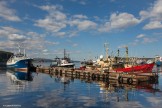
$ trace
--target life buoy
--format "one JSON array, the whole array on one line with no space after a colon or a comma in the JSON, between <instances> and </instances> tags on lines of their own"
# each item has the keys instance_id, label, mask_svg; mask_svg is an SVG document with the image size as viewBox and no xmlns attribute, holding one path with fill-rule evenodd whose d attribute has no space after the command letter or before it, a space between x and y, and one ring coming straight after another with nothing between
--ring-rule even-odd
<instances>
[{"instance_id":1,"label":"life buoy","mask_svg":"<svg viewBox=\"0 0 162 108\"><path fill-rule=\"evenodd\" d=\"M102 74L102 80L105 80L105 74Z\"/></svg>"},{"instance_id":2,"label":"life buoy","mask_svg":"<svg viewBox=\"0 0 162 108\"><path fill-rule=\"evenodd\" d=\"M149 79L150 82L155 82L156 79L154 78L156 77L150 76Z\"/></svg>"},{"instance_id":3,"label":"life buoy","mask_svg":"<svg viewBox=\"0 0 162 108\"><path fill-rule=\"evenodd\" d=\"M60 76L62 76L62 70L60 70Z\"/></svg>"},{"instance_id":4,"label":"life buoy","mask_svg":"<svg viewBox=\"0 0 162 108\"><path fill-rule=\"evenodd\" d=\"M94 73L91 75L93 81L96 77Z\"/></svg>"},{"instance_id":5,"label":"life buoy","mask_svg":"<svg viewBox=\"0 0 162 108\"><path fill-rule=\"evenodd\" d=\"M101 75L97 74L96 75L97 80L100 80L100 76Z\"/></svg>"},{"instance_id":6,"label":"life buoy","mask_svg":"<svg viewBox=\"0 0 162 108\"><path fill-rule=\"evenodd\" d=\"M80 72L78 72L78 77L80 77Z\"/></svg>"},{"instance_id":7,"label":"life buoy","mask_svg":"<svg viewBox=\"0 0 162 108\"><path fill-rule=\"evenodd\" d=\"M109 74L106 74L106 75L105 79L107 83L109 80Z\"/></svg>"},{"instance_id":8,"label":"life buoy","mask_svg":"<svg viewBox=\"0 0 162 108\"><path fill-rule=\"evenodd\" d=\"M132 78L128 78L127 81L128 84L132 84L133 83L133 79Z\"/></svg>"},{"instance_id":9,"label":"life buoy","mask_svg":"<svg viewBox=\"0 0 162 108\"><path fill-rule=\"evenodd\" d=\"M120 84L123 83L123 78L124 77L120 76L118 77L118 81Z\"/></svg>"},{"instance_id":10,"label":"life buoy","mask_svg":"<svg viewBox=\"0 0 162 108\"><path fill-rule=\"evenodd\" d=\"M67 76L67 71L65 71L65 76Z\"/></svg>"},{"instance_id":11,"label":"life buoy","mask_svg":"<svg viewBox=\"0 0 162 108\"><path fill-rule=\"evenodd\" d=\"M84 71L83 73L83 78L87 77L86 76L86 73Z\"/></svg>"},{"instance_id":12,"label":"life buoy","mask_svg":"<svg viewBox=\"0 0 162 108\"><path fill-rule=\"evenodd\" d=\"M73 71L71 71L71 76L73 76Z\"/></svg>"},{"instance_id":13,"label":"life buoy","mask_svg":"<svg viewBox=\"0 0 162 108\"><path fill-rule=\"evenodd\" d=\"M77 77L77 72L75 72L75 76Z\"/></svg>"},{"instance_id":14,"label":"life buoy","mask_svg":"<svg viewBox=\"0 0 162 108\"><path fill-rule=\"evenodd\" d=\"M88 78L90 78L90 72L88 72Z\"/></svg>"},{"instance_id":15,"label":"life buoy","mask_svg":"<svg viewBox=\"0 0 162 108\"><path fill-rule=\"evenodd\" d=\"M55 75L58 75L58 70L56 68L55 73Z\"/></svg>"}]
</instances>

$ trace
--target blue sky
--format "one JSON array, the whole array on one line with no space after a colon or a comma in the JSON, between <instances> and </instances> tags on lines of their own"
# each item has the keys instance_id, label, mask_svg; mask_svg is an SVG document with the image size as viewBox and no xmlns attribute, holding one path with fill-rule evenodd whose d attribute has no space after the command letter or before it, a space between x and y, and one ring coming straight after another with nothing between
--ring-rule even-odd
<instances>
[{"instance_id":1,"label":"blue sky","mask_svg":"<svg viewBox=\"0 0 162 108\"><path fill-rule=\"evenodd\" d=\"M105 55L104 43L108 43L109 47L109 54L116 55L118 48L121 52L121 56L124 56L125 46L128 46L129 50L129 56L146 57L155 57L155 55L162 55L162 49L161 51L162 41L162 0L0 0L0 50L16 52L17 44L18 42L22 47L26 49L27 54L31 57L38 57L53 58L57 56L62 57L63 55L63 49L66 49L72 59L79 60L87 59L91 59L96 57L100 55Z\"/></svg>"}]
</instances>

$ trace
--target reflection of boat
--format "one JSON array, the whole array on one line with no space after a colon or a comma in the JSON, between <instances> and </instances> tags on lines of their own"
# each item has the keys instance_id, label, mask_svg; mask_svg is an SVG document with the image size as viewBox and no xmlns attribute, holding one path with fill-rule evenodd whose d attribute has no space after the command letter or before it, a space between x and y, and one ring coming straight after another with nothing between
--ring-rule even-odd
<instances>
[{"instance_id":1,"label":"reflection of boat","mask_svg":"<svg viewBox=\"0 0 162 108\"><path fill-rule=\"evenodd\" d=\"M24 54L23 55L20 51L20 47L19 49L19 53L12 55L7 62L6 66L7 64L7 68L13 69L18 68L23 70L27 70L28 68L32 66L32 62L31 64L32 59L27 57L24 50Z\"/></svg>"},{"instance_id":2,"label":"reflection of boat","mask_svg":"<svg viewBox=\"0 0 162 108\"><path fill-rule=\"evenodd\" d=\"M60 58L56 57L54 61L52 62L51 67L67 67L72 68L76 65L72 62L71 63L71 59L66 55L66 52L64 48L64 58Z\"/></svg>"},{"instance_id":3,"label":"reflection of boat","mask_svg":"<svg viewBox=\"0 0 162 108\"><path fill-rule=\"evenodd\" d=\"M8 76L12 79L10 80L16 81L23 80L32 81L33 80L32 75L32 73L31 72L23 71L9 71L9 70L6 72L7 76Z\"/></svg>"},{"instance_id":4,"label":"reflection of boat","mask_svg":"<svg viewBox=\"0 0 162 108\"><path fill-rule=\"evenodd\" d=\"M105 96L107 100L112 101L114 99L119 102L120 101L130 101L128 100L133 99L133 97L137 96L132 94L135 94L132 92L136 92L136 90L141 91L152 93L159 92L160 92L162 91L158 88L157 83L153 84L151 84L148 82L142 82L138 84L131 84L133 85L125 84L119 84L118 81L114 80L109 80L109 82L98 82L100 88L100 92L102 96L103 95ZM130 93L131 92L133 93Z\"/></svg>"},{"instance_id":5,"label":"reflection of boat","mask_svg":"<svg viewBox=\"0 0 162 108\"><path fill-rule=\"evenodd\" d=\"M68 77L61 77L61 80L60 81L65 84L71 83L70 82L70 81Z\"/></svg>"}]
</instances>

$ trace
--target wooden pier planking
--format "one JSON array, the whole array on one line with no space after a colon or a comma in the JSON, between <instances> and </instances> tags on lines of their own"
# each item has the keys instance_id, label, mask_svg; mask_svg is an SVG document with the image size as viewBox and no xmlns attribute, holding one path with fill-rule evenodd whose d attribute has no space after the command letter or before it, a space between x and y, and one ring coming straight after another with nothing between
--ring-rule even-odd
<instances>
[{"instance_id":1,"label":"wooden pier planking","mask_svg":"<svg viewBox=\"0 0 162 108\"><path fill-rule=\"evenodd\" d=\"M70 77L77 77L86 79L89 78L95 80L116 80L120 83L127 83L131 84L136 83L136 84L140 82L153 81L158 79L158 74L156 73L135 73L129 72L131 73L126 73L110 72L112 71L108 72L102 72L97 70L93 70L87 69L88 70L83 70L68 68L64 68L60 67L50 68L47 67L41 68L40 67L35 70L38 72L40 72L50 74L64 75Z\"/></svg>"}]
</instances>

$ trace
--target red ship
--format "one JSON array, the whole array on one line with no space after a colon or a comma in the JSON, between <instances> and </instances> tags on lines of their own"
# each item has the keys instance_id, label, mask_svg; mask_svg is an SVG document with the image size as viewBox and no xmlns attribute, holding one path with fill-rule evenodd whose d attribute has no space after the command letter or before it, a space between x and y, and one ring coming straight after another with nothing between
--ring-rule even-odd
<instances>
[{"instance_id":1,"label":"red ship","mask_svg":"<svg viewBox=\"0 0 162 108\"><path fill-rule=\"evenodd\" d=\"M135 66L127 67L122 67L113 69L114 71L119 72L144 72L142 73L148 72L152 72L152 70L154 66L155 63L151 63L149 64L143 64Z\"/></svg>"}]
</instances>

